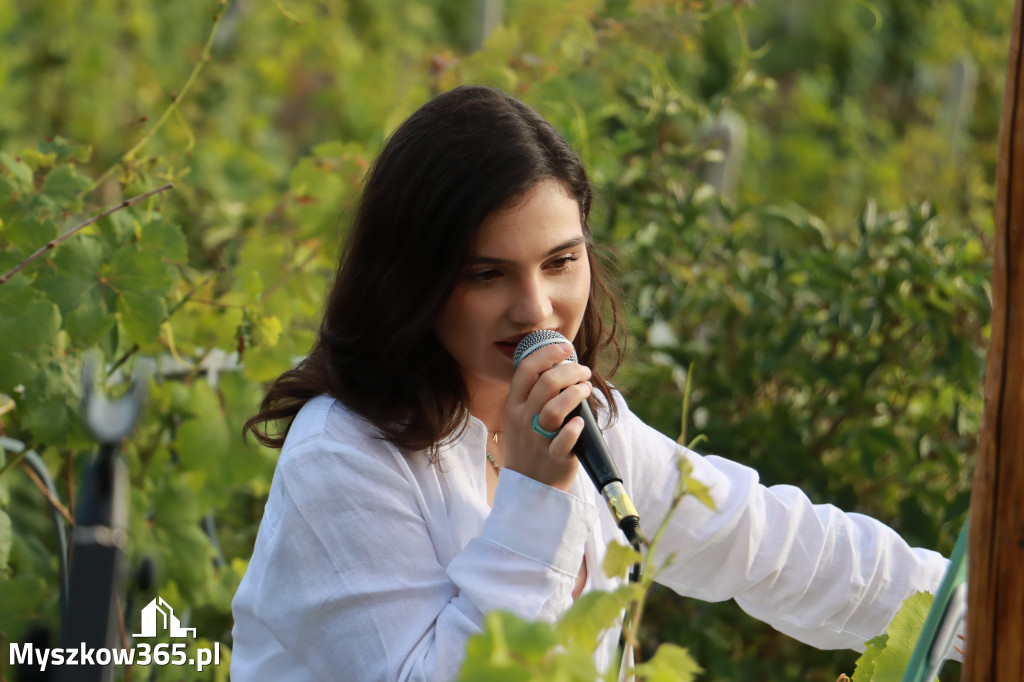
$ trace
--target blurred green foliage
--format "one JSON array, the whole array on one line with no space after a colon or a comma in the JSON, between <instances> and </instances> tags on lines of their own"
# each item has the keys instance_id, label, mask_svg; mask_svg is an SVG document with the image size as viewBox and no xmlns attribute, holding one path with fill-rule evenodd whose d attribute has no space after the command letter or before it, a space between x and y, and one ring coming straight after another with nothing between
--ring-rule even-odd
<instances>
[{"instance_id":1,"label":"blurred green foliage","mask_svg":"<svg viewBox=\"0 0 1024 682\"><path fill-rule=\"evenodd\" d=\"M591 224L622 277L632 352L617 379L636 412L674 438L682 427L707 437L701 448L757 467L767 484L795 483L817 500L876 515L913 542L949 552L966 510L982 400L982 367L987 337L993 182L1011 5L990 0L790 2L669 2L658 0L505 0L505 20L479 48L476 4L455 1L185 0L14 1L0 5L0 277L91 215L171 181L175 187L96 222L0 284L0 429L43 455L66 505L92 448L81 420L79 373L86 350L102 354L113 393L138 364L155 368L146 415L125 448L132 477L131 567L145 555L157 559L159 595L182 609L201 636L230 645L230 600L252 548L276 454L240 443L240 426L260 397L260 387L308 350L362 177L389 132L430 95L464 82L495 84L535 106L569 137L590 168L598 198ZM685 645L711 680L832 679L851 668L855 653L813 651L749 619L732 604L702 604L656 591L648 603L643 640L648 658L660 641ZM10 451L0 474L0 629L14 642L33 619L58 626L55 551L44 498ZM718 194L706 183L727 150L713 128L730 117L743 121L746 154L736 168L736 186ZM681 385L693 363L691 413L681 414ZM129 620L151 596L137 594L126 608Z\"/></svg>"}]
</instances>

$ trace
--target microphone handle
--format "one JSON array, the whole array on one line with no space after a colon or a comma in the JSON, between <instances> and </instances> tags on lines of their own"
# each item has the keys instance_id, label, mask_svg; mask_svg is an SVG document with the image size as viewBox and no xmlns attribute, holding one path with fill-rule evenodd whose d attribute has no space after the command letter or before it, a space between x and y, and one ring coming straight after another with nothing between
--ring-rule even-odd
<instances>
[{"instance_id":1,"label":"microphone handle","mask_svg":"<svg viewBox=\"0 0 1024 682\"><path fill-rule=\"evenodd\" d=\"M584 401L568 415L566 422L576 416L581 416L584 421L584 428L582 434L573 446L573 450L596 487L600 491L613 482L622 480L612 461L610 453L598 427L597 421L588 403Z\"/></svg>"},{"instance_id":2,"label":"microphone handle","mask_svg":"<svg viewBox=\"0 0 1024 682\"><path fill-rule=\"evenodd\" d=\"M566 421L578 415L583 418L585 426L582 434L573 447L573 451L577 456L586 472L605 500L617 524L624 533L632 546L636 547L643 540L639 525L639 515L625 489L610 454L595 417L587 401L583 402L569 414Z\"/></svg>"}]
</instances>

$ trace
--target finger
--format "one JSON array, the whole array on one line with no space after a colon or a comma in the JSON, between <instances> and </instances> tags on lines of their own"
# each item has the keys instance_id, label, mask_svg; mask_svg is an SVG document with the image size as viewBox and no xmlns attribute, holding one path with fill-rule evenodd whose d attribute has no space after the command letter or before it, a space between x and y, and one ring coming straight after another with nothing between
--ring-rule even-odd
<instances>
[{"instance_id":1,"label":"finger","mask_svg":"<svg viewBox=\"0 0 1024 682\"><path fill-rule=\"evenodd\" d=\"M555 457L569 458L575 456L571 449L580 437L584 428L584 421L581 416L574 417L562 427L555 439L552 440L548 451Z\"/></svg>"},{"instance_id":2,"label":"finger","mask_svg":"<svg viewBox=\"0 0 1024 682\"><path fill-rule=\"evenodd\" d=\"M572 353L572 344L553 344L542 348L525 357L513 374L512 381L510 387L509 399L516 403L525 402L532 388L543 373L567 359Z\"/></svg>"},{"instance_id":3,"label":"finger","mask_svg":"<svg viewBox=\"0 0 1024 682\"><path fill-rule=\"evenodd\" d=\"M588 367L572 363L566 363L554 366L541 374L530 390L526 400L527 404L536 407L538 411L545 404L570 387L587 381L593 374Z\"/></svg>"},{"instance_id":4,"label":"finger","mask_svg":"<svg viewBox=\"0 0 1024 682\"><path fill-rule=\"evenodd\" d=\"M538 424L549 431L557 431L572 411L591 395L592 385L585 381L566 388L543 404L538 413Z\"/></svg>"}]
</instances>

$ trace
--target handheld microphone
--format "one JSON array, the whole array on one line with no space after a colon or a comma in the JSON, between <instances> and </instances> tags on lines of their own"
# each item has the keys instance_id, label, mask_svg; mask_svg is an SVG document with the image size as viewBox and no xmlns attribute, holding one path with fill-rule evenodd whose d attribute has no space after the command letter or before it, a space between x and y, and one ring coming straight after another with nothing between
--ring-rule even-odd
<instances>
[{"instance_id":1,"label":"handheld microphone","mask_svg":"<svg viewBox=\"0 0 1024 682\"><path fill-rule=\"evenodd\" d=\"M631 545L637 546L643 538L640 528L638 513L625 490L595 417L588 403L584 401L567 416L566 421L578 415L584 419L584 431L573 447L574 452L597 489L603 496L617 524L626 536ZM513 356L513 370L517 369L521 361L536 350L548 345L564 343L572 345L562 334L551 330L539 330L529 334L519 342ZM574 349L567 362L578 363L578 357Z\"/></svg>"}]
</instances>

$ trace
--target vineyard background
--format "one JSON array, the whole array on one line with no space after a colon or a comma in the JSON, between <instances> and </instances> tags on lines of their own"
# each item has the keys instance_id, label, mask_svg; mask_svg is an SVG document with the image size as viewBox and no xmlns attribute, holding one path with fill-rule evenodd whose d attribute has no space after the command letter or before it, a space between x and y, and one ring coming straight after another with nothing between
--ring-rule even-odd
<instances>
[{"instance_id":1,"label":"vineyard background","mask_svg":"<svg viewBox=\"0 0 1024 682\"><path fill-rule=\"evenodd\" d=\"M105 382L115 395L137 368L151 373L145 416L125 448L131 476L130 568L151 556L158 566L155 590L171 604L188 605L189 626L230 648L230 601L251 552L276 454L241 442L240 426L260 397L260 387L308 350L361 177L389 132L430 95L467 81L498 86L533 104L569 138L590 168L598 197L592 226L622 284L628 309L629 357L616 379L636 412L673 438L681 432L683 380L692 363L693 393L686 431L707 438L697 448L756 466L766 483L798 484L815 500L880 517L914 543L949 552L966 513L979 420L988 319L994 170L1011 4L989 0L717 2L638 0L372 2L160 0L6 1L0 13L0 278L48 242L104 209L173 181L174 187L91 225L0 283L0 435L9 449L0 459L0 630L14 642L35 622L59 626L56 552L46 500L13 443L38 452L67 508L93 446L81 421L79 375L87 351L103 356ZM655 591L645 619L645 646L678 641L715 680L830 680L851 669L856 653L811 650L749 619L733 604L706 604ZM125 609L130 618L152 596L132 591ZM488 33L484 8L501 9L502 20Z\"/></svg>"}]
</instances>

